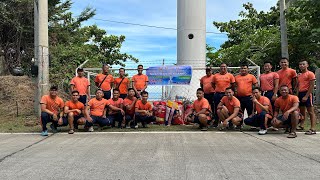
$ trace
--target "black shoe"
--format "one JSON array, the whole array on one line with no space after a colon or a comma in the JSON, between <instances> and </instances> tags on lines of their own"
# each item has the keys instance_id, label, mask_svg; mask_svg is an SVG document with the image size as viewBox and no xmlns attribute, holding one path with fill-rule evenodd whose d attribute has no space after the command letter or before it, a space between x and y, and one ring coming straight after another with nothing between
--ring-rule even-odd
<instances>
[{"instance_id":1,"label":"black shoe","mask_svg":"<svg viewBox=\"0 0 320 180\"><path fill-rule=\"evenodd\" d=\"M51 124L50 127L53 133L57 133L58 131L56 127L55 128L54 124Z\"/></svg>"}]
</instances>

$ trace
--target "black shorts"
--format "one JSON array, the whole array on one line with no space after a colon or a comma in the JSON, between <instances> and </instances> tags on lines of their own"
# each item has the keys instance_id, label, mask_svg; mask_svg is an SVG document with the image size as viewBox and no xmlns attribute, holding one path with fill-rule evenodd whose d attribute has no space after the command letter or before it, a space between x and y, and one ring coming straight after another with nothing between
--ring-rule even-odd
<instances>
[{"instance_id":1,"label":"black shorts","mask_svg":"<svg viewBox=\"0 0 320 180\"><path fill-rule=\"evenodd\" d=\"M300 103L299 101L299 106L312 107L313 107L313 98L312 94L310 94L306 102L302 102L302 98L306 95L307 92L299 92L298 95L299 99Z\"/></svg>"},{"instance_id":2,"label":"black shorts","mask_svg":"<svg viewBox=\"0 0 320 180\"><path fill-rule=\"evenodd\" d=\"M195 123L201 124L200 123L200 121L198 116L194 116L194 118L192 122ZM207 120L207 124L210 124L212 120Z\"/></svg>"},{"instance_id":3,"label":"black shorts","mask_svg":"<svg viewBox=\"0 0 320 180\"><path fill-rule=\"evenodd\" d=\"M288 119L284 119L283 115L278 116L277 119L282 122L283 125L291 125L291 113L288 117Z\"/></svg>"}]
</instances>

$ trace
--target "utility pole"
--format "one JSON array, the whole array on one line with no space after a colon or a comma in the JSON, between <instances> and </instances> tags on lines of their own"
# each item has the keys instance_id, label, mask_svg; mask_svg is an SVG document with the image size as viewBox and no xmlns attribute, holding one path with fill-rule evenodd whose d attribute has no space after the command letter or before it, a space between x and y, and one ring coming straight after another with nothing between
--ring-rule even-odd
<instances>
[{"instance_id":1,"label":"utility pole","mask_svg":"<svg viewBox=\"0 0 320 180\"><path fill-rule=\"evenodd\" d=\"M38 67L37 86L37 97L35 103L39 118L41 114L40 105L40 103L41 97L48 92L49 80L49 54L48 45L49 47L48 40L48 0L34 0L34 20L35 20L34 24L35 28L34 27L35 33L34 37L35 41L35 55L36 63Z\"/></svg>"},{"instance_id":2,"label":"utility pole","mask_svg":"<svg viewBox=\"0 0 320 180\"><path fill-rule=\"evenodd\" d=\"M280 0L279 5L280 3L280 23L281 39L281 51L282 57L285 57L289 59L288 48L287 30L287 28L285 16L285 12L286 4L285 0Z\"/></svg>"}]
</instances>

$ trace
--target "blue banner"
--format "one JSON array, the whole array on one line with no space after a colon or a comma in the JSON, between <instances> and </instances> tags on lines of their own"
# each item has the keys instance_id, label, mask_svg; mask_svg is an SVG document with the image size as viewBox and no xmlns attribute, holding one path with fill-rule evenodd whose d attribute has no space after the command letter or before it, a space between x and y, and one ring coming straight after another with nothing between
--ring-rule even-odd
<instances>
[{"instance_id":1,"label":"blue banner","mask_svg":"<svg viewBox=\"0 0 320 180\"><path fill-rule=\"evenodd\" d=\"M191 66L183 65L172 65L168 66L161 66L149 67L146 71L146 75L148 76L149 80L149 85L189 85L191 80L192 74L192 68Z\"/></svg>"}]
</instances>

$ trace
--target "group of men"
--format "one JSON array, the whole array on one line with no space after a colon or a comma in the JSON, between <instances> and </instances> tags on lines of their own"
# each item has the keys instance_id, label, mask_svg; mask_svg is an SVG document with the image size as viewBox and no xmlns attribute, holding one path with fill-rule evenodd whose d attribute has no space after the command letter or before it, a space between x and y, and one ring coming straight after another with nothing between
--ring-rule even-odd
<instances>
[{"instance_id":1,"label":"group of men","mask_svg":"<svg viewBox=\"0 0 320 180\"><path fill-rule=\"evenodd\" d=\"M206 131L208 126L212 121L212 126L216 127L220 124L220 130L225 130L231 128L241 128L243 124L255 127L260 127L259 135L263 135L267 133L267 129L272 125L274 129L281 128L285 128L289 133L288 138L293 138L297 137L296 130L304 130L304 124L306 117L306 112L308 112L311 123L311 128L304 134L311 135L316 134L316 120L313 105L313 100L312 93L314 88L315 78L314 73L308 70L308 62L304 59L299 62L300 73L298 75L295 70L289 68L289 60L286 58L281 58L280 63L281 69L276 72L272 72L272 67L271 62L264 62L264 73L259 77L260 81L259 83L253 74L249 74L248 64L242 64L240 68L240 74L234 76L228 72L226 63L221 64L219 73L213 74L210 68L206 68L206 75L200 79L200 87L197 91L197 99L193 105L193 110L185 118L184 120L199 123L201 130ZM243 114L246 109L248 116L245 120Z\"/></svg>"},{"instance_id":2,"label":"group of men","mask_svg":"<svg viewBox=\"0 0 320 180\"><path fill-rule=\"evenodd\" d=\"M143 128L145 128L149 122L155 121L152 111L152 106L148 101L148 93L146 90L148 83L148 77L142 73L143 69L143 65L138 65L138 73L132 77L132 88L129 88L130 83L129 79L125 76L125 68L119 68L119 77L114 79L112 75L109 72L109 65L102 65L102 73L97 75L94 81L97 88L94 98L90 99L90 81L84 77L84 71L81 67L77 69L77 76L72 79L70 83L71 87L71 99L65 103L57 94L58 86L52 86L49 91L49 95L44 95L40 101L41 107L41 117L42 131L41 135L48 136L47 123L52 122L50 127L54 133L58 131L57 127L69 125L69 134L73 134L78 127L78 125L84 125L85 129L90 132L94 131L93 126L96 124L102 127L106 126L122 128L122 127L133 128L138 128L137 122L141 122Z\"/></svg>"},{"instance_id":3,"label":"group of men","mask_svg":"<svg viewBox=\"0 0 320 180\"><path fill-rule=\"evenodd\" d=\"M288 138L295 138L297 129L303 130L307 111L311 122L311 128L304 134L311 135L316 134L316 120L314 111L312 94L315 81L315 74L308 70L308 62L304 60L299 61L299 68L301 72L298 75L295 70L291 69L287 57L280 60L281 71L273 72L271 62L264 62L264 73L259 77L260 81L259 83L255 76L249 73L249 67L246 63L241 65L239 74L235 76L228 72L226 63L221 63L220 68L220 72L213 74L211 68L206 68L206 75L200 79L200 88L196 91L197 99L193 104L191 112L185 115L185 121L191 121L200 125L201 130L206 131L210 123L221 130L233 128L241 128L243 124L260 128L259 135L267 134L267 129L272 125L274 129L284 127L289 133ZM94 81L97 88L94 98L90 99L90 83L88 79L84 77L84 70L80 68L77 71L77 76L70 81L72 95L71 100L64 103L62 99L57 96L57 86L51 86L49 95L42 96L41 105L42 135L48 135L46 124L52 122L50 126L55 133L58 126L65 126L69 124L70 129L68 133L73 134L78 125L83 125L88 131L93 132L93 124L97 124L101 127L105 126L118 127L137 127L137 122L141 122L142 127L146 127L149 122L155 121L152 111L152 106L148 101L148 92L145 91L148 84L148 77L142 73L143 69L143 65L138 65L138 73L132 77L132 88L130 88L130 80L126 77L124 68L119 68L119 77L114 79L109 72L109 65L102 65L102 73L97 75ZM248 117L244 120L244 113L246 109Z\"/></svg>"}]
</instances>

